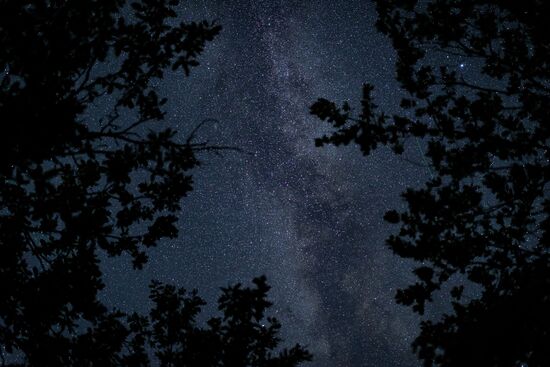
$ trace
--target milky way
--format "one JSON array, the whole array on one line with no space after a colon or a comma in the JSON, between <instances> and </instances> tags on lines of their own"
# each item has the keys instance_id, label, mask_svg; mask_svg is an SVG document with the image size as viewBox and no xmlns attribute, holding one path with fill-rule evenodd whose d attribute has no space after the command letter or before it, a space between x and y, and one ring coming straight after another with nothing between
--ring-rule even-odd
<instances>
[{"instance_id":1,"label":"milky way","mask_svg":"<svg viewBox=\"0 0 550 367\"><path fill-rule=\"evenodd\" d=\"M370 82L376 86L377 103L388 108L395 105L398 97L393 79L393 53L389 44L374 28L375 10L367 1L205 1L180 9L187 19L217 19L223 27L221 35L209 45L198 67L190 78L172 75L158 87L170 99L167 120L184 133L206 118L218 120L203 127L198 137L217 144L238 146L246 152L201 156L204 165L195 173L195 190L185 202L180 224L181 237L152 251L149 265L140 273L131 272L117 262L107 276L114 285L108 291L110 300L138 309L146 297L148 279L155 278L189 288L197 288L208 301L215 301L219 287L238 282L249 283L254 276L266 274L272 287L273 313L282 321L284 339L306 344L316 357L311 366L416 366L410 347L418 322L407 309L394 303L395 290L411 281L410 265L393 256L384 244L384 238L393 230L381 220L385 210L402 205L398 195L407 186L416 184L426 178L426 172L393 156L389 150L380 149L372 156L362 157L357 148L315 148L313 139L327 132L323 123L308 114L308 107L319 97L357 102L362 82Z\"/></svg>"}]
</instances>

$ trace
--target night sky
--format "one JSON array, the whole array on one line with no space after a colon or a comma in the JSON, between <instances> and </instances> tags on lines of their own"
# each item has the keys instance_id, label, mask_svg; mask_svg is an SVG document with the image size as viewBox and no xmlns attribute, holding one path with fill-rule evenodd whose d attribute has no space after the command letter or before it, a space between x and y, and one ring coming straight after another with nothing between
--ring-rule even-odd
<instances>
[{"instance_id":1,"label":"night sky","mask_svg":"<svg viewBox=\"0 0 550 367\"><path fill-rule=\"evenodd\" d=\"M271 311L282 323L286 345L297 342L304 343L315 356L310 366L418 366L409 344L418 331L418 320L408 308L394 304L395 289L411 283L411 264L393 255L383 241L393 229L381 219L386 210L403 206L398 194L407 187L421 184L430 173L393 155L388 148L380 148L370 157L363 157L357 147L315 148L313 139L327 132L325 124L309 115L309 106L320 96L340 103L346 100L357 106L363 81L374 84L377 103L390 112L398 104L399 92L394 79L394 54L388 41L374 29L375 9L369 1L203 1L182 7L181 12L186 20L215 19L223 26L222 32L207 48L199 66L188 79L172 73L157 87L169 100L167 122L182 132L182 138L203 119L215 119L219 122L204 125L197 137L215 144L238 146L248 153L224 152L222 157L211 154L200 155L203 165L194 172L195 190L184 200L179 239L166 242L150 252L150 261L142 272L132 271L127 258L105 261L107 290L104 295L109 302L123 308L146 310L148 281L153 278L190 289L197 288L201 296L211 303L218 299L219 287L240 282L249 284L253 277L265 274L273 287L269 295L275 304ZM420 144L406 153L407 159L420 160Z\"/></svg>"}]
</instances>

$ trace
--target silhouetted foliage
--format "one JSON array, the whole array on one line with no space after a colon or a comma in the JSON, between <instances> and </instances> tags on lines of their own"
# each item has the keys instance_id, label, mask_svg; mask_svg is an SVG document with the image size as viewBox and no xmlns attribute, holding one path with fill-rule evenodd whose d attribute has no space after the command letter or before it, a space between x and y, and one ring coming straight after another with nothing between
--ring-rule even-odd
<instances>
[{"instance_id":1,"label":"silhouetted foliage","mask_svg":"<svg viewBox=\"0 0 550 367\"><path fill-rule=\"evenodd\" d=\"M278 350L280 324L274 317L265 317L265 312L272 304L265 298L269 289L264 276L253 280L255 288L242 288L240 284L222 289L222 295L218 301L218 309L223 312L223 317L216 317L208 319L206 328L200 328L195 325L195 318L204 302L194 293L186 295L184 290L156 283L152 283L152 299L156 306L151 310L149 321L150 326L146 333L150 347L154 350L162 366L240 366L287 367L296 366L302 362L311 360L311 356L300 344L288 349ZM143 318L139 324L147 324Z\"/></svg>"},{"instance_id":2,"label":"silhouetted foliage","mask_svg":"<svg viewBox=\"0 0 550 367\"><path fill-rule=\"evenodd\" d=\"M231 359L252 365L294 365L310 356L300 346L273 358L268 352L278 345L276 320L265 331L258 326L268 304L265 300L266 285L263 279L257 280L257 289L232 288L225 291L220 304L224 319L210 321L210 329L199 329L193 321L203 301L194 295L186 296L183 291L155 283L152 288L152 299L156 305L149 317L134 315L127 320L122 312L109 310L97 297L104 287L100 265L101 256L131 255L134 267L141 268L147 259L146 249L156 245L163 238L174 238L178 233L176 222L181 200L193 188L190 170L198 165L196 151L221 148L194 141L194 131L185 140L163 124L165 99L157 95L154 85L170 70L188 75L191 68L198 65L197 57L220 30L220 26L207 22L178 22L176 10L179 0L32 0L0 0L0 114L2 121L0 130L0 364L11 366L145 366L150 364L149 353L154 352L162 365L222 365ZM248 334L234 335L236 329Z\"/></svg>"},{"instance_id":3,"label":"silhouetted foliage","mask_svg":"<svg viewBox=\"0 0 550 367\"><path fill-rule=\"evenodd\" d=\"M317 145L357 143L366 156L379 145L388 145L398 154L403 154L407 139L421 139L427 146L425 156L431 167L432 177L422 188L409 188L402 194L409 208L403 212L392 210L385 215L387 222L400 224L399 233L388 238L387 243L397 255L421 262L415 272L419 282L397 292L396 300L423 315L426 302L431 302L435 292L449 292L452 309L439 319L422 321L421 332L412 346L426 366L550 366L550 200L548 195L550 175L550 34L547 23L550 4L542 0L512 1L460 1L438 0L424 2L388 0L377 0L378 19L377 27L390 38L397 53L396 76L406 94L400 103L400 112L392 116L380 111L371 99L372 85L364 85L361 113L355 115L348 103L341 107L321 98L310 108L313 114L332 124L336 131L317 140Z\"/></svg>"},{"instance_id":4,"label":"silhouetted foliage","mask_svg":"<svg viewBox=\"0 0 550 367\"><path fill-rule=\"evenodd\" d=\"M280 349L278 345L280 340L277 335L281 326L275 318L264 316L271 304L266 297L269 288L264 277L254 279L254 288L242 288L240 284L222 289L222 295L218 301L218 309L223 313L222 317L212 317L203 326L197 325L196 318L205 302L194 292L188 293L184 290L155 282L151 283L151 298L154 304L149 316L145 317L135 314L128 317L130 328L119 340L129 339L126 354L118 353L115 365L122 366L148 366L148 351L153 351L160 366L236 366L289 367L296 366L302 362L311 360L311 355L301 345L296 345L290 349Z\"/></svg>"}]
</instances>

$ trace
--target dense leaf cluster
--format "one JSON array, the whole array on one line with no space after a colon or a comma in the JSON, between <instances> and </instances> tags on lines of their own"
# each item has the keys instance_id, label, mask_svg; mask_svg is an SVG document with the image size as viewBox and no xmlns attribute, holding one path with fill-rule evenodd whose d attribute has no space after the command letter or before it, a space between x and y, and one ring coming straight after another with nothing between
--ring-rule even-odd
<instances>
[{"instance_id":1,"label":"dense leaf cluster","mask_svg":"<svg viewBox=\"0 0 550 367\"><path fill-rule=\"evenodd\" d=\"M198 325L196 319L205 303L196 293L155 282L151 283L151 296L154 306L147 317L136 314L128 316L127 321L129 328L121 328L121 333L114 344L126 353L113 354L109 365L118 366L149 366L150 352L154 353L154 359L161 366L240 366L263 367L291 367L312 359L311 355L300 344L288 349L278 347L280 340L278 335L281 325L274 317L266 317L265 312L271 305L266 296L269 289L264 276L253 280L254 288L243 288L240 284L222 289L222 294L218 301L218 308L222 313L222 317L212 317L202 326Z\"/></svg>"},{"instance_id":2,"label":"dense leaf cluster","mask_svg":"<svg viewBox=\"0 0 550 367\"><path fill-rule=\"evenodd\" d=\"M257 289L230 288L224 291L220 306L226 318L210 321L210 329L198 329L193 321L203 302L194 295L188 296L172 287L155 284L152 289L152 299L156 305L149 317L133 315L127 323L125 314L109 310L97 297L104 286L99 260L105 256L130 255L135 268L141 268L147 259L146 250L165 238L174 238L178 234L176 222L181 200L192 188L191 170L199 164L194 153L214 147L193 141L193 133L185 140L163 124L165 99L157 95L155 86L168 70L189 74L206 44L218 34L220 26L207 22L180 22L177 18L178 0L1 0L0 6L0 260L0 364L9 366L147 366L150 362L149 354L154 353L162 365L221 365L233 359L237 365L293 365L310 357L299 347L271 358L267 353L277 345L275 320L265 331L258 326L268 304L264 299L267 288L263 279L257 281ZM238 328L246 334L231 336Z\"/></svg>"},{"instance_id":3,"label":"dense leaf cluster","mask_svg":"<svg viewBox=\"0 0 550 367\"><path fill-rule=\"evenodd\" d=\"M548 366L550 362L550 211L550 35L547 22L549 3L541 0L511 1L434 0L425 2L378 0L378 29L389 36L397 53L396 76L407 96L400 101L400 114L390 115L380 111L373 102L371 85L364 86L361 114L354 114L348 103L340 107L324 98L319 100L310 108L313 114L332 124L336 132L317 140L317 145L357 143L366 156L379 145L388 145L398 154L402 154L409 139L418 139L427 145L425 154L434 176L421 188L411 188L402 194L408 208L405 212L389 211L385 220L400 225L399 233L388 238L387 243L397 255L422 263L415 271L419 282L397 292L397 300L423 315L426 305L438 291L449 293L453 309L438 320L424 321L413 347L427 366L517 366L525 362L528 366ZM457 63L464 63L473 71L465 72Z\"/></svg>"},{"instance_id":4,"label":"dense leaf cluster","mask_svg":"<svg viewBox=\"0 0 550 367\"><path fill-rule=\"evenodd\" d=\"M311 354L298 344L289 349L278 347L280 340L278 335L281 325L274 317L265 317L265 312L272 304L266 298L269 287L264 276L253 280L254 288L242 288L240 284L222 289L222 295L218 301L218 308L224 316L210 318L207 322L207 327L202 328L195 326L195 318L205 302L193 293L187 296L183 290L153 282L151 296L156 306L150 311L150 322L142 318L136 325L151 325L146 331L137 335L147 335L150 346L155 352L162 366L240 366L263 367L291 367L312 359Z\"/></svg>"}]
</instances>

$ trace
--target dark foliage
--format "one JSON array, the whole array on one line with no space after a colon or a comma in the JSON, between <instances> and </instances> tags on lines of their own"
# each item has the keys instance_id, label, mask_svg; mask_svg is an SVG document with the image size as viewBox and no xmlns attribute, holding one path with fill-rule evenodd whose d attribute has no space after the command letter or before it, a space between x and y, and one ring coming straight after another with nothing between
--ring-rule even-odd
<instances>
[{"instance_id":1,"label":"dark foliage","mask_svg":"<svg viewBox=\"0 0 550 367\"><path fill-rule=\"evenodd\" d=\"M268 354L277 344L277 323L273 320L267 329L260 328L259 323L268 304L265 300L267 285L260 278L255 289L232 288L225 291L219 305L225 318L210 320L210 329L199 329L193 321L203 302L195 295L185 296L183 291L159 284L152 286L152 298L156 306L149 317L134 315L127 321L123 313L110 310L96 298L104 287L100 266L101 256L129 255L137 269L147 261L146 250L164 238L177 236L176 216L181 210L180 201L192 188L190 170L198 165L196 151L221 148L194 142L194 133L184 140L163 123L165 99L157 95L154 85L169 70L189 74L203 48L221 29L210 22L184 23L176 20L178 0L32 0L1 0L0 8L0 197L0 364L13 366L149 366L149 351L154 352L163 365L231 365L294 365L310 357L300 346L273 358Z\"/></svg>"},{"instance_id":2,"label":"dark foliage","mask_svg":"<svg viewBox=\"0 0 550 367\"><path fill-rule=\"evenodd\" d=\"M332 102L320 99L310 108L313 114L333 125L335 133L317 140L317 145L357 143L366 156L379 145L389 145L398 155L403 153L408 139L419 139L427 144L425 155L434 175L423 188L409 188L402 196L409 207L405 212L389 211L385 220L400 225L399 233L387 239L387 243L397 255L421 262L415 272L419 282L397 292L396 300L421 314L435 295L442 297L449 292L451 310L440 319L422 322L420 334L412 346L426 366L546 366L550 365L550 208L550 120L550 33L548 29L549 2L541 0L511 1L464 1L436 0L424 2L389 0L377 0L378 28L390 38L397 53L396 76L407 96L400 101L401 113L391 116L380 111L371 98L372 86L364 85L361 114L354 114L348 103L339 108ZM465 63L473 71L466 73L456 64L450 64L449 59Z\"/></svg>"},{"instance_id":3,"label":"dark foliage","mask_svg":"<svg viewBox=\"0 0 550 367\"><path fill-rule=\"evenodd\" d=\"M242 288L240 284L227 288L222 288L222 295L218 301L218 309L223 313L222 317L211 317L203 327L197 325L196 318L205 302L193 292L187 294L185 290L154 282L151 286L151 299L155 303L148 318L135 314L128 317L129 328L125 335L121 335L119 344L128 337L126 354L120 353L115 356L115 366L148 366L148 351L153 351L160 366L226 366L291 367L312 359L310 354L301 346L297 345L290 349L280 349L278 345L280 341L277 335L280 328L279 322L274 318L264 316L271 304L266 297L269 288L264 277L254 279L254 288Z\"/></svg>"},{"instance_id":4,"label":"dark foliage","mask_svg":"<svg viewBox=\"0 0 550 367\"><path fill-rule=\"evenodd\" d=\"M281 339L277 336L281 326L275 318L265 316L266 309L272 305L265 297L269 289L264 276L253 280L255 288L242 288L240 284L222 289L222 295L218 301L218 308L224 316L209 319L205 328L195 326L195 318L204 302L194 292L187 296L184 290L156 283L152 283L152 299L156 305L151 311L149 321L135 317L132 323L142 329L143 325L150 325L144 334L148 336L147 341L157 356L161 366L240 366L263 367L291 367L312 359L310 353L298 344L288 350L277 347ZM142 342L137 342L138 351L142 350Z\"/></svg>"}]
</instances>

